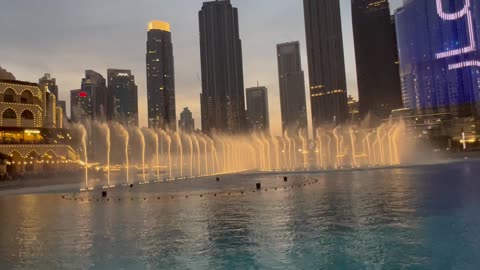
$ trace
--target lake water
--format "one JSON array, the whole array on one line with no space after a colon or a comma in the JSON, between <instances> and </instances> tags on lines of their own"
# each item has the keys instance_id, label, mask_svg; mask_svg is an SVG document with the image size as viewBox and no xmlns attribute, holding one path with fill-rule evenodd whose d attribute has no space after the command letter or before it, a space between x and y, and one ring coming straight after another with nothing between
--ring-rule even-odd
<instances>
[{"instance_id":1,"label":"lake water","mask_svg":"<svg viewBox=\"0 0 480 270\"><path fill-rule=\"evenodd\" d=\"M283 181L283 174L222 176L219 182L212 178L153 184L110 190L107 198L102 198L100 191L78 194L59 193L6 196L0 197L0 269L480 269L480 161L468 161L455 163L405 168L302 174L289 174L287 183ZM257 182L263 183L260 191L254 190Z\"/></svg>"}]
</instances>

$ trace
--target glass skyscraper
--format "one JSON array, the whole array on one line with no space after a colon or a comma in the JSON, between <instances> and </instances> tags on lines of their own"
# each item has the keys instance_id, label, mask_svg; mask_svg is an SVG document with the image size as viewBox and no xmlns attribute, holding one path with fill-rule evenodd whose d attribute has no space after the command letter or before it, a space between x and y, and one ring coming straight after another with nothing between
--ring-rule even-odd
<instances>
[{"instance_id":1,"label":"glass skyscraper","mask_svg":"<svg viewBox=\"0 0 480 270\"><path fill-rule=\"evenodd\" d=\"M146 60L147 82L148 118L148 126L151 128L161 128L165 129L176 130L175 86L174 75L174 62L172 40L172 36L170 30L170 26L167 22L159 21L153 21L149 23L148 32Z\"/></svg>"},{"instance_id":2,"label":"glass skyscraper","mask_svg":"<svg viewBox=\"0 0 480 270\"><path fill-rule=\"evenodd\" d=\"M347 91L341 21L340 4L340 0L304 0L304 13L306 36L310 89L310 95L312 115L312 123L314 132L319 127L323 125L342 123L348 119Z\"/></svg>"},{"instance_id":3,"label":"glass skyscraper","mask_svg":"<svg viewBox=\"0 0 480 270\"><path fill-rule=\"evenodd\" d=\"M202 8L199 12L199 21L200 43L202 90L201 97L201 114L202 130L207 133L215 130L219 132L232 133L240 133L245 131L246 119L243 74L242 51L238 20L238 12L237 8L233 7L229 0L223 1L214 1L204 2Z\"/></svg>"},{"instance_id":4,"label":"glass skyscraper","mask_svg":"<svg viewBox=\"0 0 480 270\"><path fill-rule=\"evenodd\" d=\"M429 112L444 112L475 113L475 108L480 99L480 54L478 44L480 33L480 1L474 0L406 0L403 7L396 11L395 15L400 65L400 71L403 101L406 108L414 109L422 113Z\"/></svg>"}]
</instances>

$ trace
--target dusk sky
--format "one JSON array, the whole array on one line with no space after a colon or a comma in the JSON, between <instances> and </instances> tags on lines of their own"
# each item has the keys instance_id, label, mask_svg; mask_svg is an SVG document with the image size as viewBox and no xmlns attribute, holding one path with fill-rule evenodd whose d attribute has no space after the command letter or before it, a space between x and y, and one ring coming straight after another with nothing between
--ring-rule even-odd
<instances>
[{"instance_id":1,"label":"dusk sky","mask_svg":"<svg viewBox=\"0 0 480 270\"><path fill-rule=\"evenodd\" d=\"M0 66L14 74L18 80L35 82L46 73L50 73L56 78L60 91L60 100L66 100L69 109L69 90L80 88L81 79L86 69L92 69L106 76L106 68L120 68L132 70L139 88L139 102L140 124L146 126L146 83L145 56L147 32L147 25L150 20L164 20L171 24L174 48L177 116L185 106L192 110L196 123L196 128L200 128L200 100L199 95L201 91L198 18L198 12L202 5L202 0L54 0L16 0L3 2L0 9ZM307 107L310 107L308 84L308 74L302 0L232 0L232 4L239 9L240 34L242 38L244 79L245 87L255 86L258 82L268 88L271 129L273 134L279 134L281 129L276 50L277 43L299 40L301 44L302 63L305 74L307 97ZM350 9L350 0L341 0L348 93L356 97L357 92ZM402 0L390 0L392 11L400 6ZM309 113L309 125L311 129L310 113Z\"/></svg>"}]
</instances>

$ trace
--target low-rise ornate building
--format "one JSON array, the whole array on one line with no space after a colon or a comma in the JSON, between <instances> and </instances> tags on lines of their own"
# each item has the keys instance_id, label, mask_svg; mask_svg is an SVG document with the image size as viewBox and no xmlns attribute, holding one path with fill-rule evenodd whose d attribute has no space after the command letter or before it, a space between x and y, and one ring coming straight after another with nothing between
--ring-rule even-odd
<instances>
[{"instance_id":1,"label":"low-rise ornate building","mask_svg":"<svg viewBox=\"0 0 480 270\"><path fill-rule=\"evenodd\" d=\"M37 84L13 80L0 79L0 153L11 158L3 161L8 165L7 170L10 174L21 173L35 173L47 169L43 164L49 164L48 171L59 170L60 164L71 162L76 159L76 154L71 145L71 137L68 130L63 129L63 112L61 108L56 106L56 97L45 87L41 87Z\"/></svg>"}]
</instances>

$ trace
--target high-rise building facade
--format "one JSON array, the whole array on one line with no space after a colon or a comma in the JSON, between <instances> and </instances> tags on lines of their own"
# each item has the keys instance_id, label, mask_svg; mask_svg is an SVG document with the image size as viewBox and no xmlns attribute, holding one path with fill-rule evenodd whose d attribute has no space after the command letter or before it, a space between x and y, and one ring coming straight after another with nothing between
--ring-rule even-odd
<instances>
[{"instance_id":1,"label":"high-rise building facade","mask_svg":"<svg viewBox=\"0 0 480 270\"><path fill-rule=\"evenodd\" d=\"M277 53L278 69L280 96L280 100L282 124L282 131L284 132L288 131L289 134L297 134L301 130L305 131L308 129L305 90L305 82L304 73L301 66L300 48L299 41L284 43L277 45Z\"/></svg>"},{"instance_id":2,"label":"high-rise building facade","mask_svg":"<svg viewBox=\"0 0 480 270\"><path fill-rule=\"evenodd\" d=\"M49 92L55 96L57 100L59 99L58 92L58 87L56 84L56 79L51 77L51 74L47 73L43 75L43 77L39 79L39 86L42 87L47 87Z\"/></svg>"},{"instance_id":3,"label":"high-rise building facade","mask_svg":"<svg viewBox=\"0 0 480 270\"><path fill-rule=\"evenodd\" d=\"M148 125L152 128L158 128L176 130L175 86L174 77L174 64L172 40L171 36L170 27L168 23L161 21L153 21L149 23L148 31L146 61L147 81L148 119Z\"/></svg>"},{"instance_id":4,"label":"high-rise building facade","mask_svg":"<svg viewBox=\"0 0 480 270\"><path fill-rule=\"evenodd\" d=\"M397 62L396 41L394 26L390 14L389 2L386 0L381 1L375 0L351 0L356 65L359 97L359 109L360 117L363 118L369 113L376 118L381 119L389 118L392 110L402 108L402 103L399 70Z\"/></svg>"},{"instance_id":5,"label":"high-rise building facade","mask_svg":"<svg viewBox=\"0 0 480 270\"><path fill-rule=\"evenodd\" d=\"M107 87L105 78L100 74L92 70L85 70L85 78L82 79L81 85L81 89L85 96L87 94L91 103L90 107L92 108L92 119L99 120L106 120L107 98Z\"/></svg>"},{"instance_id":6,"label":"high-rise building facade","mask_svg":"<svg viewBox=\"0 0 480 270\"><path fill-rule=\"evenodd\" d=\"M108 69L107 72L108 87L107 114L107 119L119 122L127 125L138 126L138 88L135 83L135 79L130 70L114 69Z\"/></svg>"},{"instance_id":7,"label":"high-rise building facade","mask_svg":"<svg viewBox=\"0 0 480 270\"><path fill-rule=\"evenodd\" d=\"M413 109L420 113L452 112L463 114L478 114L478 105L480 101L480 48L479 44L480 32L480 2L472 0L459 1L455 0L434 1L430 0L416 0L414 1L405 1L403 7L395 12L395 16L400 65L400 71L403 101L406 108Z\"/></svg>"},{"instance_id":8,"label":"high-rise building facade","mask_svg":"<svg viewBox=\"0 0 480 270\"><path fill-rule=\"evenodd\" d=\"M270 128L269 121L269 116L268 97L267 88L263 86L258 86L246 89L247 111L247 123L249 128L254 131L260 131L268 133Z\"/></svg>"},{"instance_id":9,"label":"high-rise building facade","mask_svg":"<svg viewBox=\"0 0 480 270\"><path fill-rule=\"evenodd\" d=\"M231 5L230 0L216 1L204 2L202 8L199 12L200 43L201 59L202 86L201 101L201 117L203 131L207 132L218 131L228 133L237 133L245 131L246 121L244 94L242 52L238 21L238 10Z\"/></svg>"},{"instance_id":10,"label":"high-rise building facade","mask_svg":"<svg viewBox=\"0 0 480 270\"><path fill-rule=\"evenodd\" d=\"M308 61L309 71L310 93L313 129L325 124L335 124L343 122L348 118L347 93L341 21L340 6L339 0L304 0L304 11Z\"/></svg>"},{"instance_id":11,"label":"high-rise building facade","mask_svg":"<svg viewBox=\"0 0 480 270\"><path fill-rule=\"evenodd\" d=\"M70 91L70 110L71 120L74 122L79 122L86 119L94 119L94 111L92 99L92 95L90 93L82 91L82 89L76 89Z\"/></svg>"},{"instance_id":12,"label":"high-rise building facade","mask_svg":"<svg viewBox=\"0 0 480 270\"><path fill-rule=\"evenodd\" d=\"M189 107L185 107L181 113L180 112L179 129L183 132L190 133L194 131L195 129L194 118L193 120L192 112L187 108Z\"/></svg>"}]
</instances>

